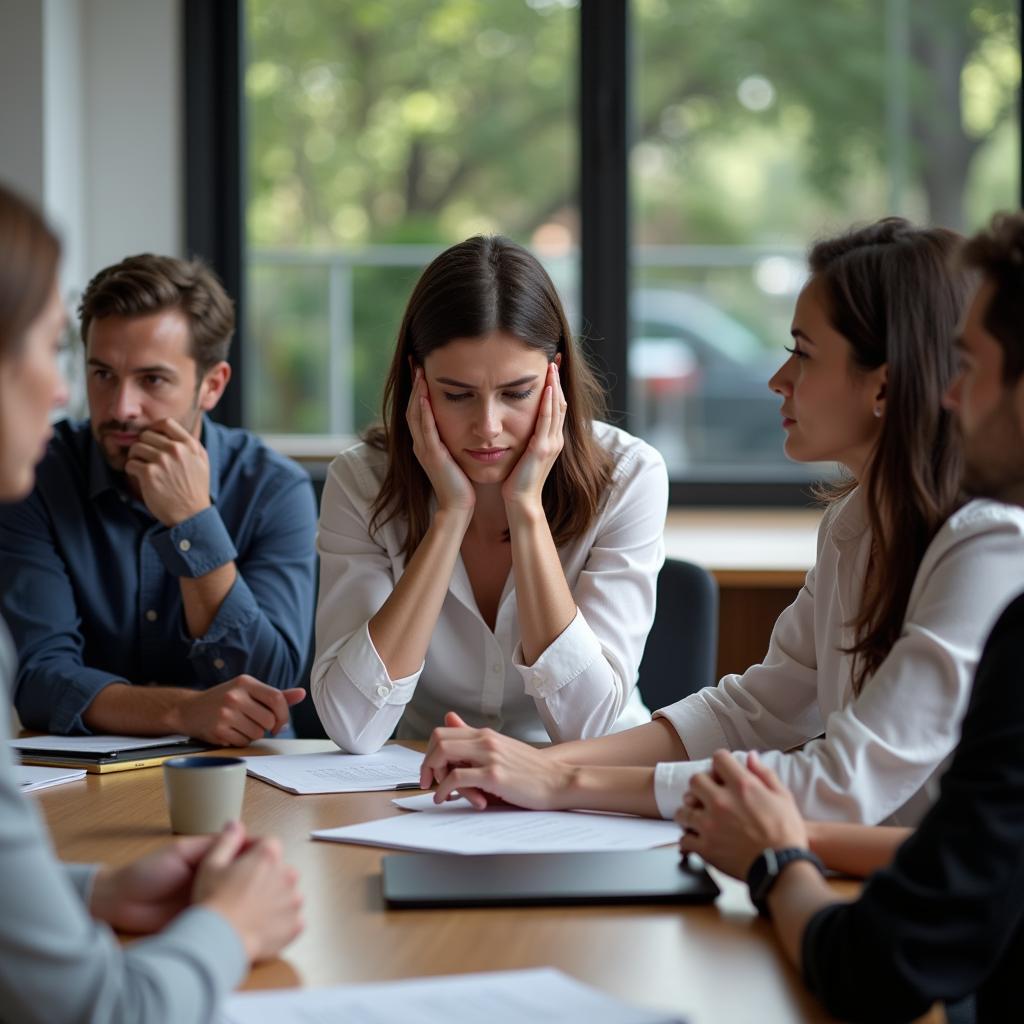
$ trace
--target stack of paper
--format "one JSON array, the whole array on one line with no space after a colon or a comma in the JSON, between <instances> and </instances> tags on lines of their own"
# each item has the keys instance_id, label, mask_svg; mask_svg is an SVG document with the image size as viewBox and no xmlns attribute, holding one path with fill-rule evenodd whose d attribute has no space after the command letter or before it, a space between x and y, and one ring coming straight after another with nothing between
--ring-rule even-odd
<instances>
[{"instance_id":1,"label":"stack of paper","mask_svg":"<svg viewBox=\"0 0 1024 1024\"><path fill-rule=\"evenodd\" d=\"M423 754L393 744L385 746L378 753L366 755L347 755L340 752L291 755L270 755L245 758L249 775L295 794L310 794L364 792L403 789L419 789L419 773Z\"/></svg>"},{"instance_id":2,"label":"stack of paper","mask_svg":"<svg viewBox=\"0 0 1024 1024\"><path fill-rule=\"evenodd\" d=\"M245 992L228 999L219 1024L325 1024L329 1021L350 1021L365 1024L477 1024L484 1020L490 1024L550 1024L585 1021L589 1024L684 1024L674 1014L640 1009L618 1001L551 968L462 975L343 987Z\"/></svg>"},{"instance_id":3,"label":"stack of paper","mask_svg":"<svg viewBox=\"0 0 1024 1024\"><path fill-rule=\"evenodd\" d=\"M16 774L21 792L32 792L69 782L84 779L86 775L86 769L66 769L42 767L21 766L16 766Z\"/></svg>"},{"instance_id":4,"label":"stack of paper","mask_svg":"<svg viewBox=\"0 0 1024 1024\"><path fill-rule=\"evenodd\" d=\"M393 801L401 807L428 811L313 832L313 837L325 840L421 851L467 854L590 852L649 849L678 842L680 828L672 821L646 819L627 815L564 811L532 811L499 806L477 811L463 799L435 806L431 794Z\"/></svg>"}]
</instances>

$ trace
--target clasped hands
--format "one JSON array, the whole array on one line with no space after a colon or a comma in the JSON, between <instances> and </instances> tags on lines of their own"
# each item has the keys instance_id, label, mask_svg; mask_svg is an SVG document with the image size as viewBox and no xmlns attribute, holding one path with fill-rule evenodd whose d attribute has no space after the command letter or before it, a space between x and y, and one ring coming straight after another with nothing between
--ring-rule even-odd
<instances>
[{"instance_id":1,"label":"clasped hands","mask_svg":"<svg viewBox=\"0 0 1024 1024\"><path fill-rule=\"evenodd\" d=\"M567 406L560 384L557 364L553 362L548 365L544 389L538 407L534 430L527 447L502 485L502 495L507 507L540 508L543 486L564 445L563 428ZM428 477L436 495L439 509L473 510L475 503L475 492L472 484L439 436L422 368L416 368L406 418L413 441L413 451Z\"/></svg>"},{"instance_id":2,"label":"clasped hands","mask_svg":"<svg viewBox=\"0 0 1024 1024\"><path fill-rule=\"evenodd\" d=\"M684 831L679 844L682 853L696 853L705 861L734 877L744 880L755 859L767 848L809 847L807 828L792 794L754 752L747 754L744 765L730 751L720 750L713 755L711 770L694 775L675 820Z\"/></svg>"},{"instance_id":3,"label":"clasped hands","mask_svg":"<svg viewBox=\"0 0 1024 1024\"><path fill-rule=\"evenodd\" d=\"M91 915L120 931L135 934L151 934L160 930L188 906L201 903L222 914L238 933L251 962L275 956L303 927L297 871L285 864L278 840L250 837L241 823L231 822L219 835L182 838L121 868L101 867L93 880L89 903Z\"/></svg>"}]
</instances>

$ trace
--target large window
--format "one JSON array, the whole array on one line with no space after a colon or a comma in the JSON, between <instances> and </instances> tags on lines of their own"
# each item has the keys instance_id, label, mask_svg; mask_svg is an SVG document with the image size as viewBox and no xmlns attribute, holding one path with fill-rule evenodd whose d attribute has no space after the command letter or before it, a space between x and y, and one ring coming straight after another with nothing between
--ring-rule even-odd
<instances>
[{"instance_id":1,"label":"large window","mask_svg":"<svg viewBox=\"0 0 1024 1024\"><path fill-rule=\"evenodd\" d=\"M501 232L530 247L544 260L570 303L575 295L577 250L575 73L577 36L575 4L556 0L344 0L248 0L246 10L247 64L244 77L248 135L248 357L245 377L248 425L265 432L350 434L380 415L380 393L404 304L420 271L442 248L475 233Z\"/></svg>"},{"instance_id":2,"label":"large window","mask_svg":"<svg viewBox=\"0 0 1024 1024\"><path fill-rule=\"evenodd\" d=\"M634 211L632 331L629 353L631 424L661 449L675 478L760 479L801 472L783 459L777 399L766 384L781 359L795 297L804 281L804 247L814 237L889 213L963 230L975 228L995 210L1019 205L1020 121L1016 107L1021 68L1015 0L832 0L828 3L634 0L636 140L630 162Z\"/></svg>"},{"instance_id":3,"label":"large window","mask_svg":"<svg viewBox=\"0 0 1024 1024\"><path fill-rule=\"evenodd\" d=\"M580 110L603 110L580 95L582 14L618 0L247 0L242 4L245 318L244 425L268 433L350 435L378 416L380 391L403 305L420 270L441 248L476 232L503 232L531 247L550 268L573 318L603 357L624 423L663 451L675 482L747 485L807 478L808 471L785 462L769 375L780 361L794 299L804 279L803 252L813 237L889 213L967 230L1020 201L1020 53L1018 0L836 0L818 5L788 0L631 0L628 33L582 43L629 49L606 85L629 111L630 141L609 164L581 158ZM620 253L603 244L581 255L580 211L609 172L627 181L632 234ZM630 330L606 329L580 299L580 264L602 268L630 311Z\"/></svg>"}]
</instances>

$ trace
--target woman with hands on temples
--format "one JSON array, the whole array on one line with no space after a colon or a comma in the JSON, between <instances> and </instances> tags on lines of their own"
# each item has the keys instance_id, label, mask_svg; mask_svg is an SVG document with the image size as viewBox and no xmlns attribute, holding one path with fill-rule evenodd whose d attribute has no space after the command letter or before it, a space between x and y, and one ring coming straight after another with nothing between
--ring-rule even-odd
<instances>
[{"instance_id":1,"label":"woman with hands on temples","mask_svg":"<svg viewBox=\"0 0 1024 1024\"><path fill-rule=\"evenodd\" d=\"M441 253L420 277L406 309L385 390L383 424L332 462L323 494L318 542L321 574L311 692L330 738L351 753L375 752L391 736L425 740L451 709L467 722L531 741L585 739L650 721L634 683L653 615L657 575L664 558L663 538L668 488L664 460L651 446L599 420L601 389L572 336L554 284L528 251L502 237L474 237Z\"/></svg>"}]
</instances>

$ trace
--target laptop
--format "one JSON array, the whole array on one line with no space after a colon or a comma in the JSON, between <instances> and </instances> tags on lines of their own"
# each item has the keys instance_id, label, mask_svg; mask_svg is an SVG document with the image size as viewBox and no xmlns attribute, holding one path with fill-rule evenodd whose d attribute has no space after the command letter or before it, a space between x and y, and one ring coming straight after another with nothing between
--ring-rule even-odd
<instances>
[{"instance_id":1,"label":"laptop","mask_svg":"<svg viewBox=\"0 0 1024 1024\"><path fill-rule=\"evenodd\" d=\"M705 869L683 861L675 846L643 851L586 853L469 855L448 854L391 854L382 858L382 886L385 903L390 909L516 905L673 904L712 903L720 890Z\"/></svg>"}]
</instances>

